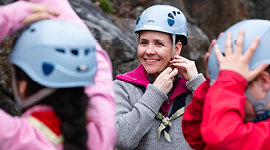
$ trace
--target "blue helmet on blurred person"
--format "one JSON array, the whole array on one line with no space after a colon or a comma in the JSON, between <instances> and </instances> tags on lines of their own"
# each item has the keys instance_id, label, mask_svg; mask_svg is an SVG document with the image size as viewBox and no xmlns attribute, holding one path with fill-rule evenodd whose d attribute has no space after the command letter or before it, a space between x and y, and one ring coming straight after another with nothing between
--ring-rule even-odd
<instances>
[{"instance_id":1,"label":"blue helmet on blurred person","mask_svg":"<svg viewBox=\"0 0 270 150\"><path fill-rule=\"evenodd\" d=\"M249 64L250 71L251 70L252 70L261 64L264 63L270 64L270 41L269 43L270 35L270 21L266 20L254 19L250 20L247 20L239 22L227 29L221 37L217 40L216 44L218 44L220 49L221 53L225 54L225 45L227 33L230 32L232 33L232 48L234 49L238 35L240 29L243 29L245 33L244 37L243 50L243 54L247 50L255 38L259 36L261 39L260 43L251 60ZM214 52L214 45L213 48L210 54L208 62L208 66L210 75L211 83L209 84L213 84L216 79L217 79L219 70L219 66L218 61Z\"/></svg>"},{"instance_id":2,"label":"blue helmet on blurred person","mask_svg":"<svg viewBox=\"0 0 270 150\"><path fill-rule=\"evenodd\" d=\"M97 68L95 44L96 41L92 35L88 30L73 22L61 20L44 20L32 24L24 30L18 39L11 54L10 53L9 61L20 68L33 80L42 85L47 87L58 88L77 87L81 87L94 84L94 79Z\"/></svg>"},{"instance_id":3,"label":"blue helmet on blurred person","mask_svg":"<svg viewBox=\"0 0 270 150\"><path fill-rule=\"evenodd\" d=\"M13 90L17 106L19 110L29 107L51 94L59 88L64 88L83 87L89 85L93 85L97 69L96 52L95 45L96 41L90 32L90 31L73 22L61 20L42 20L34 23L22 31L21 35L18 38L10 55L9 60L12 64L18 67L34 81L43 86L44 88L30 96L22 102L18 93L17 84L15 80L15 72L12 73L13 77Z\"/></svg>"}]
</instances>

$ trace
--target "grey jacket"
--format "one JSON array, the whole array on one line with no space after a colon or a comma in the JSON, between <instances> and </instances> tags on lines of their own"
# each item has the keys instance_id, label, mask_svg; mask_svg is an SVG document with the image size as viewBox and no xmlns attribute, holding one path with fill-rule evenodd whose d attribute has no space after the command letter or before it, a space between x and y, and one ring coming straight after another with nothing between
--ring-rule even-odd
<instances>
[{"instance_id":1,"label":"grey jacket","mask_svg":"<svg viewBox=\"0 0 270 150\"><path fill-rule=\"evenodd\" d=\"M116 150L186 150L191 149L187 142L185 140L183 136L182 129L182 115L174 120L171 120L171 128L169 132L171 142L167 141L164 137L163 132L162 132L159 140L157 137L157 128L161 125L161 120L155 118L162 104L167 100L168 100L168 96L162 91L153 85L152 84L148 84L145 92L144 93L140 87L125 81L115 80L113 84L116 96L116 119L117 141L115 147ZM187 94L185 100L187 106L192 99L193 91L205 80L204 75L200 74L194 78L186 83L187 88L192 91ZM169 115L174 104L174 102L169 111Z\"/></svg>"}]
</instances>

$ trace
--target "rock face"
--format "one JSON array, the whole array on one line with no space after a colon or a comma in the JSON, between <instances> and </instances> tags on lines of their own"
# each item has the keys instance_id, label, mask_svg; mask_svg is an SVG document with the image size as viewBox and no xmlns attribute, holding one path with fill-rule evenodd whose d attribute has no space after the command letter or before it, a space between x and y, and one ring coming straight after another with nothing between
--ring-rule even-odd
<instances>
[{"instance_id":1,"label":"rock face","mask_svg":"<svg viewBox=\"0 0 270 150\"><path fill-rule=\"evenodd\" d=\"M270 1L268 0L253 0L253 3L251 3L253 7L252 8L254 9L254 13L252 17L255 18L265 19L270 20L270 8L269 10L270 5Z\"/></svg>"},{"instance_id":2,"label":"rock face","mask_svg":"<svg viewBox=\"0 0 270 150\"><path fill-rule=\"evenodd\" d=\"M137 62L135 61L136 57L136 46L133 40L132 40L126 35L116 26L114 22L114 18L111 17L103 12L99 7L95 5L90 1L84 0L85 1L79 0L71 0L70 2L73 8L76 12L84 21L100 44L108 53L111 59L113 66L113 71L114 69L113 75L116 76L117 74L125 72L135 68L137 66Z\"/></svg>"},{"instance_id":3,"label":"rock face","mask_svg":"<svg viewBox=\"0 0 270 150\"><path fill-rule=\"evenodd\" d=\"M17 0L0 0L0 5L5 5L13 2Z\"/></svg>"},{"instance_id":4,"label":"rock face","mask_svg":"<svg viewBox=\"0 0 270 150\"><path fill-rule=\"evenodd\" d=\"M18 36L19 31L8 37L1 41L0 46L0 108L4 110L10 114L14 116L16 116L20 115L15 106L14 100L12 92L11 79L10 65L7 59L8 59L8 56L11 50L13 39Z\"/></svg>"},{"instance_id":5,"label":"rock face","mask_svg":"<svg viewBox=\"0 0 270 150\"><path fill-rule=\"evenodd\" d=\"M181 1L187 11L188 11L190 16L198 21L198 26L207 34L210 39L216 38L218 34L237 22L241 20L249 19L251 16L250 8L251 9L249 0L218 0L220 1L214 0L199 0L201 1L193 0L178 0Z\"/></svg>"}]
</instances>

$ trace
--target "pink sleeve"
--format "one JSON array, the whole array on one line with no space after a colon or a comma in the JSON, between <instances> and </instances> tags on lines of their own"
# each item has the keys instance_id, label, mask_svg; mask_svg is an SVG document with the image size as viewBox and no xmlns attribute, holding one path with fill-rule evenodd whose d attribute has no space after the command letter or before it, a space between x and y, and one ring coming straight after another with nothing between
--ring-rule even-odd
<instances>
[{"instance_id":1,"label":"pink sleeve","mask_svg":"<svg viewBox=\"0 0 270 150\"><path fill-rule=\"evenodd\" d=\"M68 1L69 0L53 0L55 1L49 0L28 0L33 3L37 3L42 4L48 7L53 10L57 11L61 14L56 17L54 16L49 17L51 18L49 19L62 20L66 20L71 21L80 25L88 29L88 28L83 21L79 17L73 9ZM25 0L21 0L23 1Z\"/></svg>"},{"instance_id":2,"label":"pink sleeve","mask_svg":"<svg viewBox=\"0 0 270 150\"><path fill-rule=\"evenodd\" d=\"M0 31L1 29L0 36L0 41L7 35L9 35L16 31L17 30L23 27L23 26L21 23L21 22L28 14L32 13L32 9L31 9L30 5L25 2L21 1L7 5L3 6L0 7Z\"/></svg>"},{"instance_id":3,"label":"pink sleeve","mask_svg":"<svg viewBox=\"0 0 270 150\"><path fill-rule=\"evenodd\" d=\"M6 113L1 109L0 110L0 125L1 123L0 132L0 139L1 147L0 149L7 150L27 150L56 150L56 147L49 141L47 139L41 132L37 130L30 124L26 118L13 117Z\"/></svg>"},{"instance_id":4,"label":"pink sleeve","mask_svg":"<svg viewBox=\"0 0 270 150\"><path fill-rule=\"evenodd\" d=\"M112 69L111 62L106 52L102 49L98 43L96 43L97 56L98 68L97 73L95 79L95 85L86 87L85 92L90 98L90 102L88 107L88 114L91 119L90 125L87 126L90 131L90 136L89 140L91 140L92 147L94 145L93 149L102 150L113 150L114 144L116 140L115 119L115 106L114 93L112 83L113 79L112 78Z\"/></svg>"},{"instance_id":5,"label":"pink sleeve","mask_svg":"<svg viewBox=\"0 0 270 150\"><path fill-rule=\"evenodd\" d=\"M112 83L112 68L110 60L106 52L102 49L98 43L96 45L97 54L98 70L95 79L95 85L86 87L85 92L90 98L90 100L87 112L91 119L91 122L87 125L87 129L89 133L88 143L88 147L94 150L113 150L116 139L115 122L115 106L114 93ZM61 13L58 17L51 16L51 19L68 20L77 23L86 28L88 28L81 19L76 14L67 0L54 0L52 3L52 0L30 0L30 2L42 4ZM22 7L21 5L19 6L17 5L12 8L17 9ZM32 11L28 10L30 11L20 18L23 18ZM7 17L12 19L13 15ZM6 30L11 30L8 26ZM15 27L12 31L16 31ZM24 7L24 9L28 8L29 7ZM12 22L12 26L14 26Z\"/></svg>"}]
</instances>

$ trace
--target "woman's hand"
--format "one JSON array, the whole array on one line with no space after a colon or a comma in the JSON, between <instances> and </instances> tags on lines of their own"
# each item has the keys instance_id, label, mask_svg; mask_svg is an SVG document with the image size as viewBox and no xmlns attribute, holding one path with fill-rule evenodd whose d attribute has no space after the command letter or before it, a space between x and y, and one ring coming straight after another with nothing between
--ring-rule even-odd
<instances>
[{"instance_id":1,"label":"woman's hand","mask_svg":"<svg viewBox=\"0 0 270 150\"><path fill-rule=\"evenodd\" d=\"M36 21L41 20L50 19L50 17L51 15L58 16L59 14L60 13L49 8L48 7L41 4L34 3L28 2L29 6L30 5L32 9L32 13L27 16L21 23L25 25L30 24Z\"/></svg>"},{"instance_id":2,"label":"woman's hand","mask_svg":"<svg viewBox=\"0 0 270 150\"><path fill-rule=\"evenodd\" d=\"M159 75L156 79L153 84L154 85L165 93L168 94L172 88L173 87L174 75L175 77L178 73L178 70L176 69L172 69L171 67L167 67L163 72L159 74Z\"/></svg>"},{"instance_id":3,"label":"woman's hand","mask_svg":"<svg viewBox=\"0 0 270 150\"><path fill-rule=\"evenodd\" d=\"M183 57L176 55L175 54L175 59L171 61L170 62L172 66L173 67L178 69L179 73L181 73L184 78L188 81L189 81L198 75L198 72L194 61L189 60Z\"/></svg>"},{"instance_id":4,"label":"woman's hand","mask_svg":"<svg viewBox=\"0 0 270 150\"><path fill-rule=\"evenodd\" d=\"M220 70L230 70L238 73L244 77L247 81L251 81L260 73L267 68L268 64L262 64L260 65L256 68L252 70L249 70L249 63L254 53L260 42L260 37L255 38L254 40L244 54L242 54L243 45L244 39L244 31L240 30L237 38L235 48L233 53L232 46L232 33L228 33L227 36L225 46L225 57L220 51L218 45L215 45L214 49L218 62L219 62Z\"/></svg>"}]
</instances>

